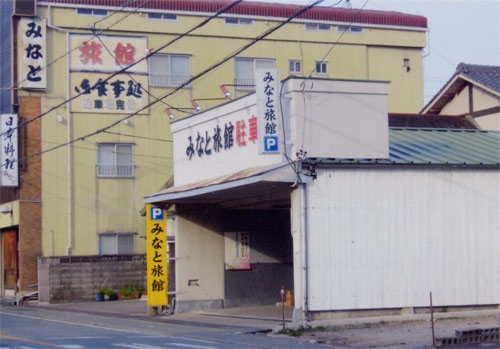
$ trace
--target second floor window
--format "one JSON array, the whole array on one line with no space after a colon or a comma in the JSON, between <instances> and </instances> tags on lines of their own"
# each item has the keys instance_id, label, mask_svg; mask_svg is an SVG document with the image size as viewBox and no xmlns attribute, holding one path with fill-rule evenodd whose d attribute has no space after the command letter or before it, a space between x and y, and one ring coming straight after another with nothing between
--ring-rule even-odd
<instances>
[{"instance_id":1,"label":"second floor window","mask_svg":"<svg viewBox=\"0 0 500 349\"><path fill-rule=\"evenodd\" d=\"M97 159L97 176L100 177L123 178L135 178L135 166L133 150L133 144L125 144L104 143L98 144Z\"/></svg>"},{"instance_id":2,"label":"second floor window","mask_svg":"<svg viewBox=\"0 0 500 349\"><path fill-rule=\"evenodd\" d=\"M188 81L191 77L191 59L189 55L156 54L149 58L149 83L151 86L162 87L175 87L180 86Z\"/></svg>"},{"instance_id":3,"label":"second floor window","mask_svg":"<svg viewBox=\"0 0 500 349\"><path fill-rule=\"evenodd\" d=\"M243 58L235 58L235 84L237 89L255 89L254 73L256 69L261 68L274 68L274 59L265 59Z\"/></svg>"},{"instance_id":4,"label":"second floor window","mask_svg":"<svg viewBox=\"0 0 500 349\"><path fill-rule=\"evenodd\" d=\"M323 61L317 61L315 66L315 70L316 74L324 75L328 74L328 66L327 62Z\"/></svg>"},{"instance_id":5,"label":"second floor window","mask_svg":"<svg viewBox=\"0 0 500 349\"><path fill-rule=\"evenodd\" d=\"M301 61L299 60L290 60L289 63L289 72L292 74L300 74L301 72Z\"/></svg>"}]
</instances>

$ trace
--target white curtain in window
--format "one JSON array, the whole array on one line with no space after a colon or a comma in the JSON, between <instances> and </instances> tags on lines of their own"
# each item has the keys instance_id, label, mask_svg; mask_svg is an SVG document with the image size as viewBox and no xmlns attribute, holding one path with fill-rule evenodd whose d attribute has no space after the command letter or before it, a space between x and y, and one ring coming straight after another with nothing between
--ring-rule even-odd
<instances>
[{"instance_id":1,"label":"white curtain in window","mask_svg":"<svg viewBox=\"0 0 500 349\"><path fill-rule=\"evenodd\" d=\"M239 58L238 57L235 61L235 75L237 79L252 79L253 81L253 59Z\"/></svg>"},{"instance_id":2,"label":"white curtain in window","mask_svg":"<svg viewBox=\"0 0 500 349\"><path fill-rule=\"evenodd\" d=\"M170 71L172 75L185 76L186 76L190 75L189 62L189 57L185 56L176 56L174 55L170 57Z\"/></svg>"},{"instance_id":3,"label":"white curtain in window","mask_svg":"<svg viewBox=\"0 0 500 349\"><path fill-rule=\"evenodd\" d=\"M151 75L152 74L168 74L169 72L169 56L167 55L160 55L156 54L148 58L149 62L149 67Z\"/></svg>"},{"instance_id":4,"label":"white curtain in window","mask_svg":"<svg viewBox=\"0 0 500 349\"><path fill-rule=\"evenodd\" d=\"M103 255L110 254L116 254L116 237L113 235L100 235L99 238L99 254Z\"/></svg>"},{"instance_id":5,"label":"white curtain in window","mask_svg":"<svg viewBox=\"0 0 500 349\"><path fill-rule=\"evenodd\" d=\"M115 154L114 153L115 151L114 144L99 144L98 147L98 164L101 165L114 165Z\"/></svg>"},{"instance_id":6,"label":"white curtain in window","mask_svg":"<svg viewBox=\"0 0 500 349\"><path fill-rule=\"evenodd\" d=\"M130 144L117 144L116 147L116 164L119 165L129 165L134 163L133 158L132 149L132 145Z\"/></svg>"},{"instance_id":7,"label":"white curtain in window","mask_svg":"<svg viewBox=\"0 0 500 349\"><path fill-rule=\"evenodd\" d=\"M118 254L131 254L135 253L134 248L134 236L132 235L117 235L117 240L118 238L117 244L118 250Z\"/></svg>"}]
</instances>

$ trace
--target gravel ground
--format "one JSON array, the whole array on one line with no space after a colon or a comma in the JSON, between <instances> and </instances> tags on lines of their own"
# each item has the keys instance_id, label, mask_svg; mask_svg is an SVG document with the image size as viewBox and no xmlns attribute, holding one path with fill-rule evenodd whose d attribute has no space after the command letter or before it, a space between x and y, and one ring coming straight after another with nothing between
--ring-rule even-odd
<instances>
[{"instance_id":1,"label":"gravel ground","mask_svg":"<svg viewBox=\"0 0 500 349\"><path fill-rule=\"evenodd\" d=\"M431 348L433 343L430 315L428 320L385 321L372 322L344 325L323 326L321 331L318 327L312 331L305 331L297 340L323 344L328 347L341 348ZM499 312L489 312L470 316L455 315L450 314L445 318L435 318L435 337L455 337L455 330L477 328L492 328L500 326ZM486 347L500 348L500 343L491 343L472 346L477 348Z\"/></svg>"}]
</instances>

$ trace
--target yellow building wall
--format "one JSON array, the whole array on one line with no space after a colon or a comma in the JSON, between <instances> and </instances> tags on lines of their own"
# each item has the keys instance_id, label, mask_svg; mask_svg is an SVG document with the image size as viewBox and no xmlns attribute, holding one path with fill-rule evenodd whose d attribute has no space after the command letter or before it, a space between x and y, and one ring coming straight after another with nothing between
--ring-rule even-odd
<instances>
[{"instance_id":1,"label":"yellow building wall","mask_svg":"<svg viewBox=\"0 0 500 349\"><path fill-rule=\"evenodd\" d=\"M191 67L193 76L203 73L223 60L227 61L193 82L191 88L182 89L149 87L149 114L132 116L128 125L121 123L105 131L95 133L126 116L121 114L72 113L64 101L69 99L71 86L68 80L68 33L92 34L91 27L103 35L146 36L148 47L155 50L178 38L182 34L201 23L207 17L179 15L177 21L149 20L145 14L116 13L107 18L77 15L74 9L39 6L37 15L47 17L47 62L53 62L47 69L47 91L34 92L20 91L21 94L41 95L43 100L42 136L43 160L42 178L43 198L43 252L45 256L73 254L74 255L98 254L98 234L105 232L135 232L136 253L145 253L145 218L140 215L144 197L159 190L172 175L172 146L169 119L164 108L172 108L177 117L185 117L193 114L191 99L224 98L219 88L221 84L234 84L234 60L230 56L279 23L273 20L255 21L253 26L226 25L223 18L215 19L192 33L166 46L160 53L191 54ZM378 27L364 28L362 33L340 33L334 25L330 32L306 31L303 23L289 23L266 38L237 55L236 57L273 58L283 80L288 76L289 59L302 60L302 76L319 76L313 73L316 61L328 61L328 73L325 78L391 81L389 112L416 112L423 106L423 88L422 49L425 45L426 32L422 30L400 30ZM96 178L97 146L100 142L125 142L134 144L136 175L134 179ZM205 109L224 103L224 99L198 102ZM235 99L250 92L227 87ZM410 58L411 72L406 72L401 65L404 58ZM144 53L136 53L140 58ZM58 122L58 114L63 120Z\"/></svg>"}]
</instances>

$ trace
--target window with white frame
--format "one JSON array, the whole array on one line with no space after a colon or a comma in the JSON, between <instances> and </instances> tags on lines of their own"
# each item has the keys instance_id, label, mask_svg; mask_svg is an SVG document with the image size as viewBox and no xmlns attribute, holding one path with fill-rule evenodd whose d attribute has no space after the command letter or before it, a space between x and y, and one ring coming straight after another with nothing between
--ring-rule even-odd
<instances>
[{"instance_id":1,"label":"window with white frame","mask_svg":"<svg viewBox=\"0 0 500 349\"><path fill-rule=\"evenodd\" d=\"M307 23L305 24L305 28L306 30L315 31L330 31L331 29L331 25L327 24L315 23Z\"/></svg>"},{"instance_id":2,"label":"window with white frame","mask_svg":"<svg viewBox=\"0 0 500 349\"><path fill-rule=\"evenodd\" d=\"M87 15L102 16L106 16L108 15L108 11L106 10L97 9L85 8L78 8L77 10L77 14L80 15Z\"/></svg>"},{"instance_id":3,"label":"window with white frame","mask_svg":"<svg viewBox=\"0 0 500 349\"><path fill-rule=\"evenodd\" d=\"M129 254L135 254L135 233L100 233L99 236L99 254L102 255Z\"/></svg>"},{"instance_id":4,"label":"window with white frame","mask_svg":"<svg viewBox=\"0 0 500 349\"><path fill-rule=\"evenodd\" d=\"M348 26L339 26L338 29L338 31L344 33L344 32L351 33L362 33L363 29L362 27Z\"/></svg>"},{"instance_id":5,"label":"window with white frame","mask_svg":"<svg viewBox=\"0 0 500 349\"><path fill-rule=\"evenodd\" d=\"M229 17L225 18L225 24L234 25L245 25L250 26L253 24L253 20L245 18L240 18Z\"/></svg>"},{"instance_id":6,"label":"window with white frame","mask_svg":"<svg viewBox=\"0 0 500 349\"><path fill-rule=\"evenodd\" d=\"M185 84L191 77L191 57L188 55L164 54L155 54L149 58L149 82L150 86L163 87L176 87ZM186 85L187 87L191 85Z\"/></svg>"},{"instance_id":7,"label":"window with white frame","mask_svg":"<svg viewBox=\"0 0 500 349\"><path fill-rule=\"evenodd\" d=\"M156 13L148 13L147 17L149 18L147 19L160 20L175 21L177 20L177 16L176 14L164 13L158 13L154 12Z\"/></svg>"},{"instance_id":8,"label":"window with white frame","mask_svg":"<svg viewBox=\"0 0 500 349\"><path fill-rule=\"evenodd\" d=\"M325 61L317 61L315 65L315 70L316 74L324 75L328 74L328 63Z\"/></svg>"},{"instance_id":9,"label":"window with white frame","mask_svg":"<svg viewBox=\"0 0 500 349\"><path fill-rule=\"evenodd\" d=\"M256 69L263 68L274 68L274 59L265 59L243 58L235 58L235 84L237 89L255 89L254 73Z\"/></svg>"},{"instance_id":10,"label":"window with white frame","mask_svg":"<svg viewBox=\"0 0 500 349\"><path fill-rule=\"evenodd\" d=\"M135 178L135 170L134 151L133 144L117 143L119 144L111 143L102 143L97 145L97 177L124 178Z\"/></svg>"},{"instance_id":11,"label":"window with white frame","mask_svg":"<svg viewBox=\"0 0 500 349\"><path fill-rule=\"evenodd\" d=\"M289 73L292 74L300 74L301 72L301 61L299 60L289 60Z\"/></svg>"}]
</instances>

